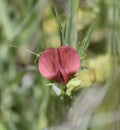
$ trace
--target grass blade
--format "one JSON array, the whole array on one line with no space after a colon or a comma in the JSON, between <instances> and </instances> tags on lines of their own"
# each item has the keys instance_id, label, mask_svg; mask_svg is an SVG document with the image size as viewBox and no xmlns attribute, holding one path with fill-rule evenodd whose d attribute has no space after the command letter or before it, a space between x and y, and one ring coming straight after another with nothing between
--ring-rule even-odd
<instances>
[{"instance_id":1,"label":"grass blade","mask_svg":"<svg viewBox=\"0 0 120 130\"><path fill-rule=\"evenodd\" d=\"M76 2L72 1L74 0L69 0L68 9L68 14L69 12L68 16L66 28L65 37L65 43L71 45L76 48L77 36L77 13L79 5L79 0L76 0Z\"/></svg>"},{"instance_id":2,"label":"grass blade","mask_svg":"<svg viewBox=\"0 0 120 130\"><path fill-rule=\"evenodd\" d=\"M78 51L81 57L84 57L86 51L90 43L91 34L93 29L93 25L92 25L87 32L80 46Z\"/></svg>"},{"instance_id":3,"label":"grass blade","mask_svg":"<svg viewBox=\"0 0 120 130\"><path fill-rule=\"evenodd\" d=\"M62 21L58 13L56 6L54 4L54 10L56 17L59 29L60 33L61 43L61 45L64 45L65 44L64 39L64 31L63 27L61 23L62 23Z\"/></svg>"}]
</instances>

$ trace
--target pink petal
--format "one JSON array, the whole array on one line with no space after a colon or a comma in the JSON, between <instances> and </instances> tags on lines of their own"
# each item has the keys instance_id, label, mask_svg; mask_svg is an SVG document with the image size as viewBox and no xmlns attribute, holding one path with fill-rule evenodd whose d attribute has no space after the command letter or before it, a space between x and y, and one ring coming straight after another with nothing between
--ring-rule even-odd
<instances>
[{"instance_id":1,"label":"pink petal","mask_svg":"<svg viewBox=\"0 0 120 130\"><path fill-rule=\"evenodd\" d=\"M66 84L68 81L69 77L65 71L60 64L58 67L59 70L57 74L57 80L58 82L62 82Z\"/></svg>"},{"instance_id":2,"label":"pink petal","mask_svg":"<svg viewBox=\"0 0 120 130\"><path fill-rule=\"evenodd\" d=\"M59 59L57 49L52 48L48 48L50 49L47 49L41 54L39 58L38 65L39 70L43 77L48 78L46 79L52 80L56 78L57 73L58 69Z\"/></svg>"},{"instance_id":3,"label":"pink petal","mask_svg":"<svg viewBox=\"0 0 120 130\"><path fill-rule=\"evenodd\" d=\"M78 70L80 66L80 58L76 50L70 46L62 46L59 48L58 49L60 61L62 67L66 72L69 76L72 75L74 75Z\"/></svg>"}]
</instances>

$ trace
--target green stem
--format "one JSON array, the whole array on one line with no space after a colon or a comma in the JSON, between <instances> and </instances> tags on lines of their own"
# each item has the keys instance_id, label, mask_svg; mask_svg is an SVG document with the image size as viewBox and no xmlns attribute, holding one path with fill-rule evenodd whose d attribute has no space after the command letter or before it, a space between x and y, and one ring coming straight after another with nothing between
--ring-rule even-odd
<instances>
[{"instance_id":1,"label":"green stem","mask_svg":"<svg viewBox=\"0 0 120 130\"><path fill-rule=\"evenodd\" d=\"M66 29L65 38L65 43L71 45L76 48L77 40L77 14L79 6L79 0L73 1L74 0L69 0L68 7L68 16Z\"/></svg>"}]
</instances>

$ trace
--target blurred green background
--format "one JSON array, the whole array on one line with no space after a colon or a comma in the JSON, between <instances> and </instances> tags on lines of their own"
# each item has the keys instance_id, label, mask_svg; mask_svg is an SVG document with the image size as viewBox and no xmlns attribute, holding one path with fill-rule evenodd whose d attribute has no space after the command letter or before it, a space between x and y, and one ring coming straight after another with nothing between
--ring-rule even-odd
<instances>
[{"instance_id":1,"label":"blurred green background","mask_svg":"<svg viewBox=\"0 0 120 130\"><path fill-rule=\"evenodd\" d=\"M67 117L67 113L71 107L71 105L66 104L60 97L56 95L52 88L47 86L49 82L41 76L38 70L37 63L37 56L33 54L29 53L30 51L38 54L45 49L51 47L59 47L61 43L61 39L59 27L58 23L53 6L54 4L61 19L61 23L63 27L64 32L66 28L67 18L70 12L69 7L68 0L0 0L0 130L40 130L43 128L50 127L64 121L65 117ZM118 0L81 0L78 2L74 0L74 4L79 7L77 14L77 42L78 46L82 42L85 37L86 33L92 24L95 24L94 28L91 34L90 44L86 52L86 57L82 61L82 66L88 68L88 72L83 72L79 75L84 82L82 89L78 89L73 95L74 100L80 96L81 96L81 92L87 89L93 85L93 70L94 72L94 83L102 87L106 84L109 86L104 99L100 106L95 111L95 113L103 112L107 111L120 110L120 80L119 82L120 74L119 66L120 64L120 46L119 42L120 14L120 5ZM111 123L106 126L101 126L98 128L90 128L93 130L120 130L120 121L115 123ZM75 101L71 98L71 104ZM95 98L94 95L90 99ZM87 126L83 129L87 130ZM74 28L71 31L76 31ZM74 47L74 37L73 40L73 45ZM110 78L112 74L112 79Z\"/></svg>"}]
</instances>

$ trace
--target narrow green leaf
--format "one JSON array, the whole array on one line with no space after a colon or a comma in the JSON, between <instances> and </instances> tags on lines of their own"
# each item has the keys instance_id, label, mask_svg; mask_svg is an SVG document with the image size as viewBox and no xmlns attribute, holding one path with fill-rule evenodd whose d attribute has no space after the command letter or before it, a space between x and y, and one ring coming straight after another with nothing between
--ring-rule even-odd
<instances>
[{"instance_id":1,"label":"narrow green leaf","mask_svg":"<svg viewBox=\"0 0 120 130\"><path fill-rule=\"evenodd\" d=\"M79 53L81 57L84 57L86 51L90 43L91 34L93 29L93 25L92 25L87 32L81 44L80 45L79 49L78 50Z\"/></svg>"},{"instance_id":2,"label":"narrow green leaf","mask_svg":"<svg viewBox=\"0 0 120 130\"><path fill-rule=\"evenodd\" d=\"M77 36L77 14L79 6L79 0L76 0L76 2L72 1L74 0L69 0L68 7L68 15L66 28L65 37L65 43L71 45L76 48Z\"/></svg>"},{"instance_id":3,"label":"narrow green leaf","mask_svg":"<svg viewBox=\"0 0 120 130\"><path fill-rule=\"evenodd\" d=\"M56 17L59 29L60 33L61 43L61 45L64 45L65 44L64 39L64 31L63 27L61 23L62 23L62 21L58 13L56 6L54 4L54 10Z\"/></svg>"},{"instance_id":4,"label":"narrow green leaf","mask_svg":"<svg viewBox=\"0 0 120 130\"><path fill-rule=\"evenodd\" d=\"M65 37L65 43L71 45L71 40L70 40L72 29L72 23L73 11L72 0L69 0L68 11L68 16L66 28Z\"/></svg>"}]
</instances>

